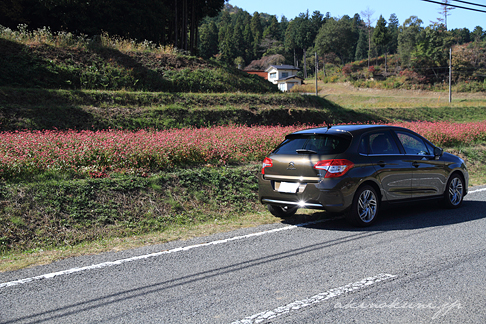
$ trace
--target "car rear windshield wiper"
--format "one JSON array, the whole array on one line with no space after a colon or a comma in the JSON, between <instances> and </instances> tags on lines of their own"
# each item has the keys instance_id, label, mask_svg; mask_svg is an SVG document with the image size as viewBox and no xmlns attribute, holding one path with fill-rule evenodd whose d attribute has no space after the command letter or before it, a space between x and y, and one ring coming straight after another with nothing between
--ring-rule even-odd
<instances>
[{"instance_id":1,"label":"car rear windshield wiper","mask_svg":"<svg viewBox=\"0 0 486 324\"><path fill-rule=\"evenodd\" d=\"M298 149L295 151L299 154L317 154L317 152L313 150L307 149Z\"/></svg>"}]
</instances>

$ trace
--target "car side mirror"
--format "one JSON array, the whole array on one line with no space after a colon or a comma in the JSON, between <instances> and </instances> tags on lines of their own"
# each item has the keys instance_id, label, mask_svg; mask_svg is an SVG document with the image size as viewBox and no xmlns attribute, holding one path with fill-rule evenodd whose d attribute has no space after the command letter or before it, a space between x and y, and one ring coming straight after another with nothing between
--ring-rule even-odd
<instances>
[{"instance_id":1,"label":"car side mirror","mask_svg":"<svg viewBox=\"0 0 486 324\"><path fill-rule=\"evenodd\" d=\"M435 159L439 159L443 154L443 152L444 152L442 148L436 147L434 149L434 155Z\"/></svg>"}]
</instances>

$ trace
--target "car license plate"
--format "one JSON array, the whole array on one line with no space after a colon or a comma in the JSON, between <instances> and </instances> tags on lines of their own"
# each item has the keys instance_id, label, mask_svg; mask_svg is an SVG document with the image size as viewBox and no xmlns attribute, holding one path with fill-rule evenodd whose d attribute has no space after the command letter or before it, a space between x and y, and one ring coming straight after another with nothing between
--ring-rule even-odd
<instances>
[{"instance_id":1,"label":"car license plate","mask_svg":"<svg viewBox=\"0 0 486 324\"><path fill-rule=\"evenodd\" d=\"M286 193L296 193L299 187L300 183L288 182L281 182L279 187L278 190L279 192Z\"/></svg>"}]
</instances>

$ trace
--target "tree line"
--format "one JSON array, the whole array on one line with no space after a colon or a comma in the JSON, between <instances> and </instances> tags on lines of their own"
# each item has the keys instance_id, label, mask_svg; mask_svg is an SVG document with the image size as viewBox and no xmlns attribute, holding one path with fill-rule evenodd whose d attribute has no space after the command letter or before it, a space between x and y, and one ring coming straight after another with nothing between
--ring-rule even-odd
<instances>
[{"instance_id":1,"label":"tree line","mask_svg":"<svg viewBox=\"0 0 486 324\"><path fill-rule=\"evenodd\" d=\"M203 18L207 16L217 16L223 8L225 0L139 0L135 1L123 0L0 0L0 25L14 29L20 24L27 25L29 29L48 27L53 31L63 31L91 36L98 35L105 32L111 35L115 35L140 41L148 40L161 45L170 45L196 54L198 28Z\"/></svg>"},{"instance_id":2,"label":"tree line","mask_svg":"<svg viewBox=\"0 0 486 324\"><path fill-rule=\"evenodd\" d=\"M214 58L224 63L244 67L262 68L266 65L283 63L295 65L302 68L304 78L314 66L313 52L317 52L321 62L331 63L344 66L348 62L367 60L369 66L371 57L392 54L398 58L402 67L416 70L440 68L448 65L448 49L453 45L473 44L462 51L461 65L475 68L484 61L485 31L478 25L472 32L465 28L448 30L441 19L424 27L424 21L413 15L401 23L394 13L387 20L381 16L375 22L372 11L368 10L352 16L332 17L330 13L323 14L319 11L305 12L290 20L283 16L278 20L276 16L257 12L251 14L244 10L227 4L225 0L141 0L137 1L121 0L0 0L0 25L14 29L21 23L33 30L47 26L53 31L63 31L91 36L107 33L141 41L148 40L163 46L168 45L208 59ZM466 62L472 60L474 64Z\"/></svg>"},{"instance_id":3,"label":"tree line","mask_svg":"<svg viewBox=\"0 0 486 324\"><path fill-rule=\"evenodd\" d=\"M371 57L393 54L398 57L403 68L431 68L448 66L449 50L450 46L474 43L478 51L486 44L486 32L478 25L472 32L465 28L447 30L441 19L424 27L423 20L413 15L400 24L396 14L392 14L387 21L381 14L374 24L372 11L368 10L352 16L345 15L339 18L332 17L328 11L324 16L320 11L304 12L290 21L283 15L279 22L275 16L256 12L251 14L239 8L227 4L220 14L213 18L207 17L203 19L199 29L199 55L206 59L215 58L229 64L242 65L249 65L254 68L262 67L258 62L273 64L286 63L300 66L305 74L309 67L313 68L314 52L317 52L322 61L340 65L355 61L368 60L368 65ZM259 60L263 57L272 58L271 60Z\"/></svg>"}]
</instances>

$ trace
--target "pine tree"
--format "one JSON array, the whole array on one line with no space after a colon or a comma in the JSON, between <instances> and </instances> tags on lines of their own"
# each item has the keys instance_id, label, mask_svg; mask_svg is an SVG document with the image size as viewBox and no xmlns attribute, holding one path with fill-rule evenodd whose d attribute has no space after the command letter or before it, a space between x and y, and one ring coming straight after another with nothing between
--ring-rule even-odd
<instances>
[{"instance_id":1,"label":"pine tree","mask_svg":"<svg viewBox=\"0 0 486 324\"><path fill-rule=\"evenodd\" d=\"M253 54L255 58L259 56L259 46L262 39L263 33L263 31L261 23L261 18L259 13L255 12L252 17L250 25L253 36L252 49L253 47Z\"/></svg>"},{"instance_id":2,"label":"pine tree","mask_svg":"<svg viewBox=\"0 0 486 324\"><path fill-rule=\"evenodd\" d=\"M367 58L368 52L368 44L367 33L364 29L360 29L359 32L359 38L357 43L355 56L355 60L362 60Z\"/></svg>"},{"instance_id":3,"label":"pine tree","mask_svg":"<svg viewBox=\"0 0 486 324\"><path fill-rule=\"evenodd\" d=\"M398 49L398 39L399 21L395 13L394 13L390 15L390 16L388 24L388 33L390 36L389 46L388 48L390 53L392 54L397 53Z\"/></svg>"},{"instance_id":4,"label":"pine tree","mask_svg":"<svg viewBox=\"0 0 486 324\"><path fill-rule=\"evenodd\" d=\"M387 52L387 48L390 38L386 24L388 23L386 21L381 14L374 29L372 37L372 41L378 46L380 55Z\"/></svg>"},{"instance_id":5,"label":"pine tree","mask_svg":"<svg viewBox=\"0 0 486 324\"><path fill-rule=\"evenodd\" d=\"M276 40L279 40L279 36L280 32L279 25L278 21L275 16L271 16L270 21L270 25L267 27L263 33L263 39L268 38Z\"/></svg>"},{"instance_id":6,"label":"pine tree","mask_svg":"<svg viewBox=\"0 0 486 324\"><path fill-rule=\"evenodd\" d=\"M201 57L207 59L212 57L218 53L218 32L216 24L212 19L209 23L203 24L200 28L200 33L199 50Z\"/></svg>"},{"instance_id":7,"label":"pine tree","mask_svg":"<svg viewBox=\"0 0 486 324\"><path fill-rule=\"evenodd\" d=\"M244 59L246 62L250 62L254 59L253 52L252 43L253 39L253 35L251 31L251 28L249 23L245 24L245 28L243 32L243 42L242 46L244 50Z\"/></svg>"}]
</instances>

